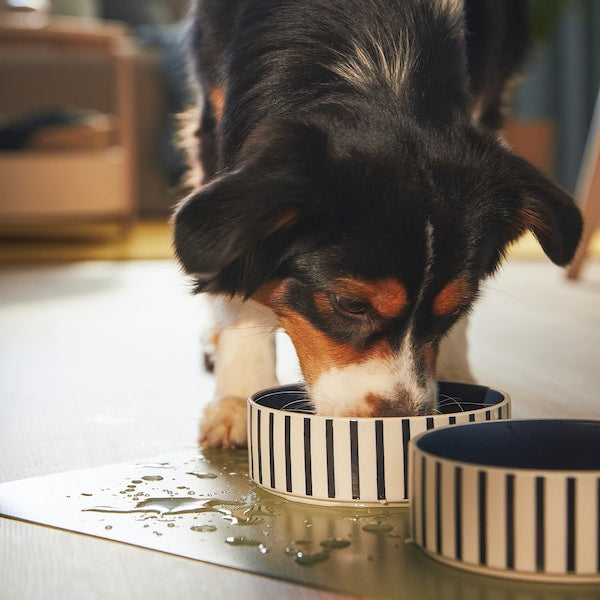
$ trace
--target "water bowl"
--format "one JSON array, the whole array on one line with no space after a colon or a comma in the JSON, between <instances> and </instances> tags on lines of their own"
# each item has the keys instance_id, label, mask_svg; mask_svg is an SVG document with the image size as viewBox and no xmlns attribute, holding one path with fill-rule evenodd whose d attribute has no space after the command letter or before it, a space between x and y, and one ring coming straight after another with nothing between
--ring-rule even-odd
<instances>
[{"instance_id":1,"label":"water bowl","mask_svg":"<svg viewBox=\"0 0 600 600\"><path fill-rule=\"evenodd\" d=\"M285 386L265 390L253 395L248 402L248 435L250 476L260 486L273 493L299 501L325 505L348 504L357 506L388 505L405 505L408 501L409 478L407 465L409 441L422 432L452 425L510 418L510 399L505 393L478 385L440 382L438 390L439 413L425 416L367 418L333 417L311 414L306 392L302 386Z\"/></svg>"},{"instance_id":2,"label":"water bowl","mask_svg":"<svg viewBox=\"0 0 600 600\"><path fill-rule=\"evenodd\" d=\"M600 421L537 419L482 423L427 432L414 439L410 451L411 489L411 524L413 541L433 558L458 567L486 574L523 579L589 583L600 582Z\"/></svg>"}]
</instances>

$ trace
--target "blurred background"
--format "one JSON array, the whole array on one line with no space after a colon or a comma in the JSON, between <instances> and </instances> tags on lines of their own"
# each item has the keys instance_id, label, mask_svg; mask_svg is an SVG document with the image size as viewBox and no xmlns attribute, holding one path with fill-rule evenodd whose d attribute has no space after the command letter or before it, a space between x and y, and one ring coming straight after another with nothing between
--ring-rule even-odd
<instances>
[{"instance_id":1,"label":"blurred background","mask_svg":"<svg viewBox=\"0 0 600 600\"><path fill-rule=\"evenodd\" d=\"M95 258L163 258L171 256L167 216L182 193L183 156L176 143L177 116L190 102L186 81L182 31L188 0L0 0L0 260ZM514 101L514 111L504 134L513 148L575 194L600 82L600 3L596 0L531 0L536 43L527 70Z\"/></svg>"}]
</instances>

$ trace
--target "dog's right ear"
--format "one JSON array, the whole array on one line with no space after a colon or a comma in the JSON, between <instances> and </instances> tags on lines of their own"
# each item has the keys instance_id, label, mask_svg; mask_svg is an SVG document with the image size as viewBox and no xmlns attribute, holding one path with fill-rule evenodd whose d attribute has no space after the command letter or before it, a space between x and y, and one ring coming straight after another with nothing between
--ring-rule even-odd
<instances>
[{"instance_id":1,"label":"dog's right ear","mask_svg":"<svg viewBox=\"0 0 600 600\"><path fill-rule=\"evenodd\" d=\"M301 127L278 124L263 129L247 143L240 169L224 173L183 200L177 208L173 219L175 252L185 271L197 280L199 290L248 296L273 275L289 251L294 230L317 212L318 200L308 172L315 173L315 137Z\"/></svg>"}]
</instances>

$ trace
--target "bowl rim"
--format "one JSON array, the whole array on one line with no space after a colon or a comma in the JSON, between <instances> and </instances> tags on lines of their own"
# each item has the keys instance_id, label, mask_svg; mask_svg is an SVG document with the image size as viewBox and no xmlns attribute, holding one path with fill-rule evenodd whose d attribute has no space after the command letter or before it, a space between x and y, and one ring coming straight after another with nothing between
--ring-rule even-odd
<instances>
[{"instance_id":1,"label":"bowl rim","mask_svg":"<svg viewBox=\"0 0 600 600\"><path fill-rule=\"evenodd\" d=\"M600 475L600 469L558 469L491 465L486 463L469 461L447 458L443 455L424 450L418 445L421 439L430 434L436 434L446 428L439 428L419 433L410 440L410 447L409 452L426 456L438 461L442 461L445 465L458 466L464 468L472 468L494 472L515 473L524 475L543 474L556 477L588 476L597 479ZM452 428L480 426L497 423L532 422L549 422L553 421L570 422L591 422L600 424L600 419L562 418L526 418L512 419L505 420L483 421L465 424L455 424Z\"/></svg>"},{"instance_id":2,"label":"bowl rim","mask_svg":"<svg viewBox=\"0 0 600 600\"><path fill-rule=\"evenodd\" d=\"M430 413L422 415L402 416L363 417L349 416L334 416L300 412L275 408L263 405L257 402L255 398L269 392L282 391L301 388L303 383L289 384L265 388L250 395L247 400L247 404L257 409L272 411L278 414L285 415L289 415L299 418L308 418L318 420L330 420L371 422L377 420L384 420L390 422L397 420L420 420L430 418L447 418L451 416L461 415L480 414L506 404L511 404L511 399L508 393L500 389L494 387L471 383L440 381L436 383L449 383L457 385L479 387L498 394L502 397L498 402L472 410L460 411L444 413ZM460 426L463 424L454 424L453 426ZM469 423L470 426L475 423Z\"/></svg>"}]
</instances>

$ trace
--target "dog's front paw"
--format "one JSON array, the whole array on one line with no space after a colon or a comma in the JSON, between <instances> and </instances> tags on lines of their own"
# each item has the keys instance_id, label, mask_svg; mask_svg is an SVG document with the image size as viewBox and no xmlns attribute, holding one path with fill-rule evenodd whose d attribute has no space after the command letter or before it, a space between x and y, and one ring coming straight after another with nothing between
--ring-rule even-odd
<instances>
[{"instance_id":1,"label":"dog's front paw","mask_svg":"<svg viewBox=\"0 0 600 600\"><path fill-rule=\"evenodd\" d=\"M233 396L220 396L208 405L204 412L200 426L200 446L205 448L218 447L233 449L247 446L247 403L245 399Z\"/></svg>"}]
</instances>

